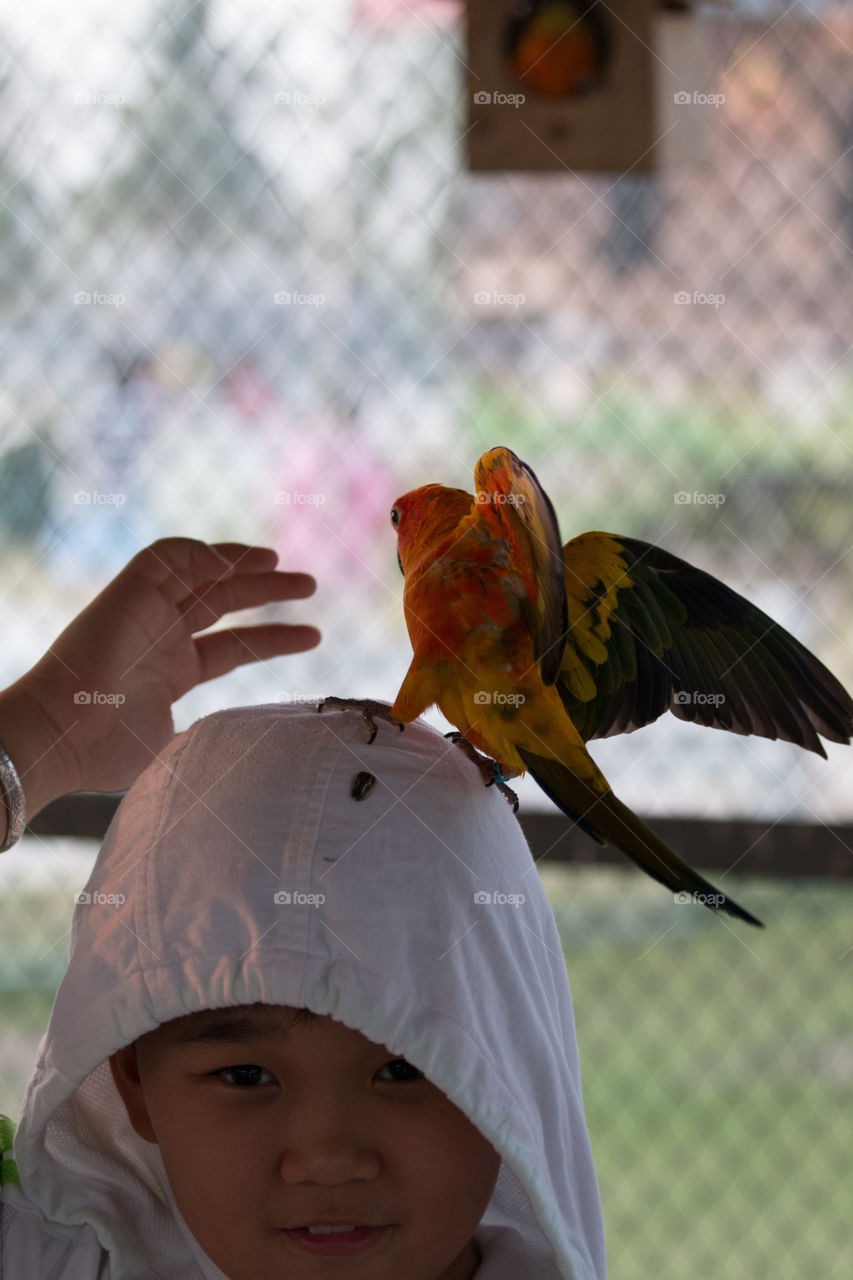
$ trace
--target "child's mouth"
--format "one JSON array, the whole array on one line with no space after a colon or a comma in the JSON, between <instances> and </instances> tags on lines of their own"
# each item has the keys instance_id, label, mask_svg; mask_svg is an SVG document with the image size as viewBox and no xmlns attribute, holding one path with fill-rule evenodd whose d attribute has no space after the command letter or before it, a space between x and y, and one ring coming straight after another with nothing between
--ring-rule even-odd
<instances>
[{"instance_id":1,"label":"child's mouth","mask_svg":"<svg viewBox=\"0 0 853 1280\"><path fill-rule=\"evenodd\" d=\"M391 1229L391 1226L368 1226L356 1224L317 1224L284 1230L284 1235L290 1240L309 1252L321 1255L339 1255L353 1253L368 1249L387 1236Z\"/></svg>"}]
</instances>

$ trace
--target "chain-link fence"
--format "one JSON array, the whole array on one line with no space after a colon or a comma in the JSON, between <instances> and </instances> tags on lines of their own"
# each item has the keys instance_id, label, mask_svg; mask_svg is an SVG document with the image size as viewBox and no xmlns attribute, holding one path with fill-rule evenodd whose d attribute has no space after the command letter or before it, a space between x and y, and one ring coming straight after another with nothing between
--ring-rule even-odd
<instances>
[{"instance_id":1,"label":"chain-link fence","mask_svg":"<svg viewBox=\"0 0 853 1280\"><path fill-rule=\"evenodd\" d=\"M796 633L849 686L853 685L851 254L853 250L853 11L848 4L719 11L706 25L715 101L703 105L704 165L657 175L466 174L464 22L456 3L151 3L62 6L36 1L1 9L0 304L4 326L0 412L1 681L19 675L84 601L142 544L167 532L272 543L287 567L311 569L321 584L316 598L287 611L324 629L319 650L238 672L190 694L178 708L178 725L225 704L318 693L360 693L392 699L408 663L389 506L400 492L429 480L468 487L481 450L505 442L534 467L557 507L564 537L595 527L653 540L723 577ZM845 1202L853 1055L843 982L853 943L849 893L801 886L732 888L771 923L760 939L671 918L668 895L611 872L570 873L552 887L566 942L615 1277L846 1277L852 1271ZM619 796L643 812L827 821L851 817L853 766L840 746L823 762L784 744L737 739L673 721L592 748ZM72 899L92 851L34 837L1 864L0 991L8 1016L0 1073L12 1111L61 969ZM524 784L523 806L546 803Z\"/></svg>"}]
</instances>

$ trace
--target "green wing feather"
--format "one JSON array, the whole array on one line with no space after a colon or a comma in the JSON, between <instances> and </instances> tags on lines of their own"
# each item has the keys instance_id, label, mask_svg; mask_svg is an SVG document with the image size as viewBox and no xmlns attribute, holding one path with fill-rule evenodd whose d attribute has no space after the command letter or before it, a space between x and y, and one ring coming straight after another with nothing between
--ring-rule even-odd
<instances>
[{"instance_id":1,"label":"green wing feather","mask_svg":"<svg viewBox=\"0 0 853 1280\"><path fill-rule=\"evenodd\" d=\"M564 548L570 629L556 686L566 707L584 740L628 732L654 721L667 710L684 720L743 734L790 741L825 757L819 734L832 742L848 743L853 733L853 701L829 670L796 639L753 604L709 574L650 543L596 531L572 540Z\"/></svg>"}]
</instances>

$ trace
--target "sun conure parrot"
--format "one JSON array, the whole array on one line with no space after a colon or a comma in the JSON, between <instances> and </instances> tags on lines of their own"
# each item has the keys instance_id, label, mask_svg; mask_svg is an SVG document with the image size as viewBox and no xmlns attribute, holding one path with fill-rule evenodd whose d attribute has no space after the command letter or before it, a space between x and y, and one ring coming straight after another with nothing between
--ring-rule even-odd
<instances>
[{"instance_id":1,"label":"sun conure parrot","mask_svg":"<svg viewBox=\"0 0 853 1280\"><path fill-rule=\"evenodd\" d=\"M754 924L761 923L699 876L615 796L585 746L588 740L637 729L669 710L679 718L744 734L784 739L825 756L819 737L847 744L853 731L853 702L838 681L804 646L755 606L713 577L652 544L603 532L588 532L561 546L555 511L531 469L504 447L483 454L475 470L476 494L431 483L397 499L390 515L398 537L398 557L405 577L404 611L414 656L389 715L409 723L434 703L472 746L492 757L504 773L528 771L565 814L601 843L612 842L663 885Z\"/></svg>"}]
</instances>

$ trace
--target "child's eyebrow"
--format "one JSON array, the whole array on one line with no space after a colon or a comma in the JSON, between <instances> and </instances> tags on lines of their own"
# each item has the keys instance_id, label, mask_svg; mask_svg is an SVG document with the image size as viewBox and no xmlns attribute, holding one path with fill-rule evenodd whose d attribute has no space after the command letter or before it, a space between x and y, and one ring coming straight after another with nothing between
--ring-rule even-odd
<instances>
[{"instance_id":1,"label":"child's eyebrow","mask_svg":"<svg viewBox=\"0 0 853 1280\"><path fill-rule=\"evenodd\" d=\"M212 1011L206 1015L199 1015L175 1033L175 1040L180 1043L191 1043L213 1041L241 1042L271 1033L285 1037L295 1018L284 1013L259 1015L249 1012L236 1016L232 1011Z\"/></svg>"}]
</instances>

